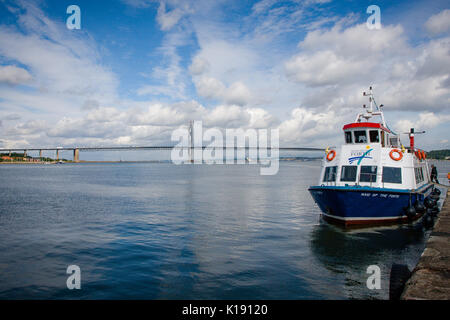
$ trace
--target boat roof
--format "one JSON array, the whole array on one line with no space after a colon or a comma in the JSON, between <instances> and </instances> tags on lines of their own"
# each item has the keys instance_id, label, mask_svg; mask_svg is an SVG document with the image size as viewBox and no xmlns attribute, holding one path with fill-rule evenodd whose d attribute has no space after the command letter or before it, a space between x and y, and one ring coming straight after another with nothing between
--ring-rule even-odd
<instances>
[{"instance_id":1,"label":"boat roof","mask_svg":"<svg viewBox=\"0 0 450 320\"><path fill-rule=\"evenodd\" d=\"M390 133L391 133L391 131L380 123L368 122L355 122L357 123L352 123L344 125L343 130L345 130L353 128L378 128Z\"/></svg>"}]
</instances>

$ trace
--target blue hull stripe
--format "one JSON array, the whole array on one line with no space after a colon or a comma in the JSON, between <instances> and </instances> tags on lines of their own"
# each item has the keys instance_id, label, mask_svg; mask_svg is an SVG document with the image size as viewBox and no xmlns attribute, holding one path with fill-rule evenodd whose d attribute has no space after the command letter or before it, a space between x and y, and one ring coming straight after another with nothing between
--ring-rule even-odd
<instances>
[{"instance_id":1,"label":"blue hull stripe","mask_svg":"<svg viewBox=\"0 0 450 320\"><path fill-rule=\"evenodd\" d=\"M414 190L408 189L400 189L386 188L382 188L363 186L312 186L308 189L311 190L320 190L333 189L338 190L355 191L372 192L376 192L399 193L406 193L406 194L422 192L421 190L427 190L427 189L432 187L432 184L426 184Z\"/></svg>"},{"instance_id":2,"label":"blue hull stripe","mask_svg":"<svg viewBox=\"0 0 450 320\"><path fill-rule=\"evenodd\" d=\"M423 201L426 192L433 186L430 183L423 193L415 192L399 189L390 189L363 187L358 187L320 186L311 187L309 190L312 196L324 214L342 220L357 220L396 219L405 218L405 210L409 205L411 194L411 201L413 206L417 200Z\"/></svg>"}]
</instances>

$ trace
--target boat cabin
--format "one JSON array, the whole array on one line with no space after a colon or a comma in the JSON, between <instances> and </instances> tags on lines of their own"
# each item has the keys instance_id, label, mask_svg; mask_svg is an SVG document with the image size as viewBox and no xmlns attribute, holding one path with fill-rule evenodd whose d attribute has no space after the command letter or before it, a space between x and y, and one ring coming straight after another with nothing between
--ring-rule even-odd
<instances>
[{"instance_id":1,"label":"boat cabin","mask_svg":"<svg viewBox=\"0 0 450 320\"><path fill-rule=\"evenodd\" d=\"M395 147L393 148L401 147L401 145L399 137L381 124L372 122L357 122L348 124L343 127L344 132L345 144L360 144L377 143L381 143L381 147Z\"/></svg>"},{"instance_id":2,"label":"boat cabin","mask_svg":"<svg viewBox=\"0 0 450 320\"><path fill-rule=\"evenodd\" d=\"M429 183L429 174L425 159L425 155L417 152L412 142L408 149L403 146L398 135L387 127L380 105L375 112L372 105L374 101L372 93L370 93L371 108L364 107L364 112L359 114L353 123L346 124L343 128L345 143L338 148L327 148L321 176L320 185L339 186L357 186L381 188L406 189L417 189ZM371 119L375 116L379 116L381 121L376 122Z\"/></svg>"}]
</instances>

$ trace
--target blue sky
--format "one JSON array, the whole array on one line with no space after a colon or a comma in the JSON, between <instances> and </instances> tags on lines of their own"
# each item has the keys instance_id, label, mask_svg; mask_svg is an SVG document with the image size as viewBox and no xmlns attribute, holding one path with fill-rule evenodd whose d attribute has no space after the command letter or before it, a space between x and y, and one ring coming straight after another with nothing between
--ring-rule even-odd
<instances>
[{"instance_id":1,"label":"blue sky","mask_svg":"<svg viewBox=\"0 0 450 320\"><path fill-rule=\"evenodd\" d=\"M251 1L188 1L170 0L62 1L58 0L14 1L0 1L0 147L98 145L154 145L168 142L172 131L190 120L202 120L205 126L223 128L280 128L280 145L299 146L326 146L340 143L343 124L352 121L364 102L362 91L373 85L378 102L384 104L389 126L400 133L412 126L428 133L417 140L426 149L449 148L450 96L450 5L445 1L275 1L271 0ZM66 29L67 6L77 4L81 10L81 30ZM366 25L368 5L380 6L382 29L370 30Z\"/></svg>"}]
</instances>

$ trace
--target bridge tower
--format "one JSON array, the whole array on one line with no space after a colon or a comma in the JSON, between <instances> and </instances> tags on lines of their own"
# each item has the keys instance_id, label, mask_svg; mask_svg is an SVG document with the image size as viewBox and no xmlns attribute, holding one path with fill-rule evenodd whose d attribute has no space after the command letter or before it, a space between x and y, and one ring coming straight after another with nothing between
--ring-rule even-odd
<instances>
[{"instance_id":1,"label":"bridge tower","mask_svg":"<svg viewBox=\"0 0 450 320\"><path fill-rule=\"evenodd\" d=\"M79 149L77 148L76 147L73 151L73 161L77 163L79 162Z\"/></svg>"},{"instance_id":2,"label":"bridge tower","mask_svg":"<svg viewBox=\"0 0 450 320\"><path fill-rule=\"evenodd\" d=\"M189 146L188 153L190 160L191 163L194 163L194 142L193 133L194 129L193 127L193 123L192 119L189 123L189 138L188 142Z\"/></svg>"}]
</instances>

